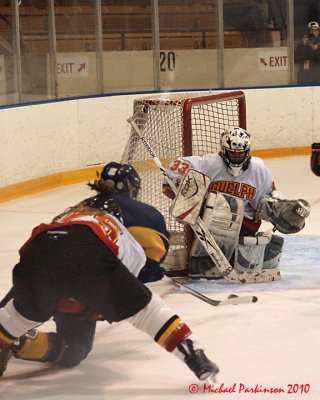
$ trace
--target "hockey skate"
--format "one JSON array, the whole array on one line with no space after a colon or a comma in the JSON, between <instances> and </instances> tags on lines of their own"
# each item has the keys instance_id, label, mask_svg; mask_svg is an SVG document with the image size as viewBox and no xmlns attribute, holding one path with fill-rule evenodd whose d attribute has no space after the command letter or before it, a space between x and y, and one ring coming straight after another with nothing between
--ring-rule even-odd
<instances>
[{"instance_id":1,"label":"hockey skate","mask_svg":"<svg viewBox=\"0 0 320 400\"><path fill-rule=\"evenodd\" d=\"M9 360L12 354L12 345L8 346L0 352L0 377L3 375L7 367L8 363Z\"/></svg>"},{"instance_id":2,"label":"hockey skate","mask_svg":"<svg viewBox=\"0 0 320 400\"><path fill-rule=\"evenodd\" d=\"M192 340L186 339L177 346L179 351L185 356L184 360L188 367L192 370L199 380L203 381L206 380L212 380L219 371L219 367L214 363L209 360L202 349L195 350L193 344Z\"/></svg>"}]
</instances>

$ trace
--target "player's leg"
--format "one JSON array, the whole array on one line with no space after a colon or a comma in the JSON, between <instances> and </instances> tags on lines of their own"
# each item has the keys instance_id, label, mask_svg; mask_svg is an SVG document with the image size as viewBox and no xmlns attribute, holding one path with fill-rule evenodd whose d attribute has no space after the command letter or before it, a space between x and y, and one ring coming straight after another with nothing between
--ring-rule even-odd
<instances>
[{"instance_id":1,"label":"player's leg","mask_svg":"<svg viewBox=\"0 0 320 400\"><path fill-rule=\"evenodd\" d=\"M55 307L55 302L51 286L51 282L48 282L47 275L48 271L47 266L43 261L45 254L50 254L50 252L45 253L41 245L41 239L38 235L26 249L19 262L13 269L13 296L0 311L0 350L12 345L15 340L20 337L28 331L48 320L53 314Z\"/></svg>"},{"instance_id":2,"label":"player's leg","mask_svg":"<svg viewBox=\"0 0 320 400\"><path fill-rule=\"evenodd\" d=\"M89 353L92 349L96 326L96 321L92 321L77 319L75 316L59 313L54 316L57 330L57 340L65 346L65 350L59 359L52 361L56 364L66 367L73 367L79 364L82 360L86 358Z\"/></svg>"},{"instance_id":3,"label":"player's leg","mask_svg":"<svg viewBox=\"0 0 320 400\"><path fill-rule=\"evenodd\" d=\"M12 287L2 300L0 302L0 308L4 307L8 302L9 300L13 298L13 287Z\"/></svg>"},{"instance_id":4,"label":"player's leg","mask_svg":"<svg viewBox=\"0 0 320 400\"><path fill-rule=\"evenodd\" d=\"M263 269L269 269L276 268L279 266L283 248L284 242L284 237L282 236L277 235L273 234L270 241L267 245L265 250L263 264Z\"/></svg>"},{"instance_id":5,"label":"player's leg","mask_svg":"<svg viewBox=\"0 0 320 400\"><path fill-rule=\"evenodd\" d=\"M174 313L160 297L155 294L153 294L151 299L147 306L133 316L128 319L136 328L146 333L150 336L161 346L166 350L176 356L187 365L190 369L200 380L204 380L211 376L212 377L218 373L219 369L217 365L208 359L204 351L204 346L198 342L195 336L191 331L189 327L178 315Z\"/></svg>"},{"instance_id":6,"label":"player's leg","mask_svg":"<svg viewBox=\"0 0 320 400\"><path fill-rule=\"evenodd\" d=\"M48 272L46 263L43 263L45 253L41 247L41 239L35 238L26 249L19 262L14 268L13 273L13 288L8 294L3 301L4 306L0 310L0 349L1 353L0 358L2 362L1 369L2 374L6 368L6 364L13 350L15 343L29 331L32 336L33 329L49 319L53 315L55 307L55 298L52 292L50 279L47 279L46 274ZM42 336L40 351L44 350L43 349L46 338ZM41 271L40 275L37 271Z\"/></svg>"},{"instance_id":7,"label":"player's leg","mask_svg":"<svg viewBox=\"0 0 320 400\"><path fill-rule=\"evenodd\" d=\"M17 358L30 361L48 362L70 368L79 364L82 360L86 358L92 348L95 332L96 322L79 319L75 316L69 314L57 313L54 317L56 325L56 332L43 332L34 329L21 337L12 347L13 355Z\"/></svg>"},{"instance_id":8,"label":"player's leg","mask_svg":"<svg viewBox=\"0 0 320 400\"><path fill-rule=\"evenodd\" d=\"M43 332L30 329L46 321L57 312L57 301L61 295L59 291L72 294L73 286L79 285L85 287L83 283L86 279L80 271L84 263L88 263L84 256L86 243L85 232L76 232L75 236L67 228L64 235L42 233L32 240L23 253L19 264L14 268L13 275L14 288L13 292L14 300L9 301L7 305L0 311L0 342L4 342L0 348L10 345L16 357L29 360L54 362L61 361L67 347L66 341L61 334ZM78 355L78 359L69 359L66 364L77 364L90 351L94 334L95 323L88 323L86 333L88 338L85 351ZM14 330L14 322L15 312L27 321L32 320L30 324L25 323L21 328ZM62 327L64 324L59 320L59 332L63 331ZM72 323L70 322L68 339L70 340L70 332ZM80 235L83 241L79 244L77 240ZM2 332L7 332L7 336L1 337ZM78 251L77 243L83 251ZM90 256L95 252L90 246L91 251ZM16 310L8 308L12 305ZM8 322L6 324L6 310ZM79 322L75 326L79 328ZM16 342L17 337L21 339Z\"/></svg>"},{"instance_id":9,"label":"player's leg","mask_svg":"<svg viewBox=\"0 0 320 400\"><path fill-rule=\"evenodd\" d=\"M111 323L126 319L136 327L150 336L160 345L186 363L199 379L203 380L218 373L219 368L206 357L203 346L196 340L190 329L166 304L160 297L150 292L150 290L131 274L126 267L121 264L113 255L110 255L108 264L110 268L108 275L104 276L99 275L99 280L94 283L95 300L99 302L99 309L104 318ZM89 299L90 293L86 293Z\"/></svg>"},{"instance_id":10,"label":"player's leg","mask_svg":"<svg viewBox=\"0 0 320 400\"><path fill-rule=\"evenodd\" d=\"M35 327L39 325L43 321L36 321L29 318L24 317L19 311L14 303L12 298L4 307L0 309L0 377L6 369L8 361L11 355L14 342L26 332Z\"/></svg>"}]
</instances>

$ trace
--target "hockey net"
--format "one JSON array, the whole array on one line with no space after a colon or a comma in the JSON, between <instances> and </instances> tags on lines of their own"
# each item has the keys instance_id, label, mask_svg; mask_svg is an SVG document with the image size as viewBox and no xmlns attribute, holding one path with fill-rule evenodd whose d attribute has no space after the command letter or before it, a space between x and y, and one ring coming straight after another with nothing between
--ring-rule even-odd
<instances>
[{"instance_id":1,"label":"hockey net","mask_svg":"<svg viewBox=\"0 0 320 400\"><path fill-rule=\"evenodd\" d=\"M133 116L143 135L152 147L165 169L169 167L170 163L180 156L199 155L214 153L220 150L220 137L224 130L230 127L239 126L246 129L246 109L244 92L239 91L206 96L201 96L188 93L136 99L133 106ZM162 194L163 177L139 137L132 131L131 135L121 161L130 164L138 171L142 181L142 187L139 200L154 206L164 215L168 229L171 235L171 247L167 257L163 264L168 273L172 275L183 275L188 273L188 256L192 240L191 230L176 222L169 214L169 208L171 200Z\"/></svg>"}]
</instances>

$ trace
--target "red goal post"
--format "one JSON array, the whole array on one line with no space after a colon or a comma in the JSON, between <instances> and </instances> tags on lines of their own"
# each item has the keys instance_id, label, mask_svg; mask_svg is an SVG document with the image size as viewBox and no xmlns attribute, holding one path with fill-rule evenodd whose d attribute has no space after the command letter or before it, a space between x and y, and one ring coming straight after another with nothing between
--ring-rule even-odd
<instances>
[{"instance_id":1,"label":"red goal post","mask_svg":"<svg viewBox=\"0 0 320 400\"><path fill-rule=\"evenodd\" d=\"M133 106L133 116L143 135L150 144L164 167L168 168L171 162L180 156L199 155L218 152L220 148L220 137L224 130L230 127L239 126L246 129L246 107L245 96L242 91L233 91L220 94L210 95L202 95L189 93L179 94L169 94L136 99ZM121 161L134 165L142 180L142 189L140 195L140 200L154 206L164 215L168 229L171 234L171 248L164 264L168 274L175 275L187 274L189 249L193 240L191 230L178 223L170 216L169 209L171 201L162 194L163 177L154 163L140 138L132 131Z\"/></svg>"}]
</instances>

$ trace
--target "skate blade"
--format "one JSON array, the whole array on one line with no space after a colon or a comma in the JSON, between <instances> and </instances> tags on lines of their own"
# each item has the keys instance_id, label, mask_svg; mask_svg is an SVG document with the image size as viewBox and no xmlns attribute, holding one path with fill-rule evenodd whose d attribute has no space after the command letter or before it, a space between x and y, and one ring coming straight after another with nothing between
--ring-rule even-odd
<instances>
[{"instance_id":1,"label":"skate blade","mask_svg":"<svg viewBox=\"0 0 320 400\"><path fill-rule=\"evenodd\" d=\"M214 374L211 373L211 374L207 376L204 380L208 385L214 385L216 383L216 379L217 375L216 373Z\"/></svg>"}]
</instances>

